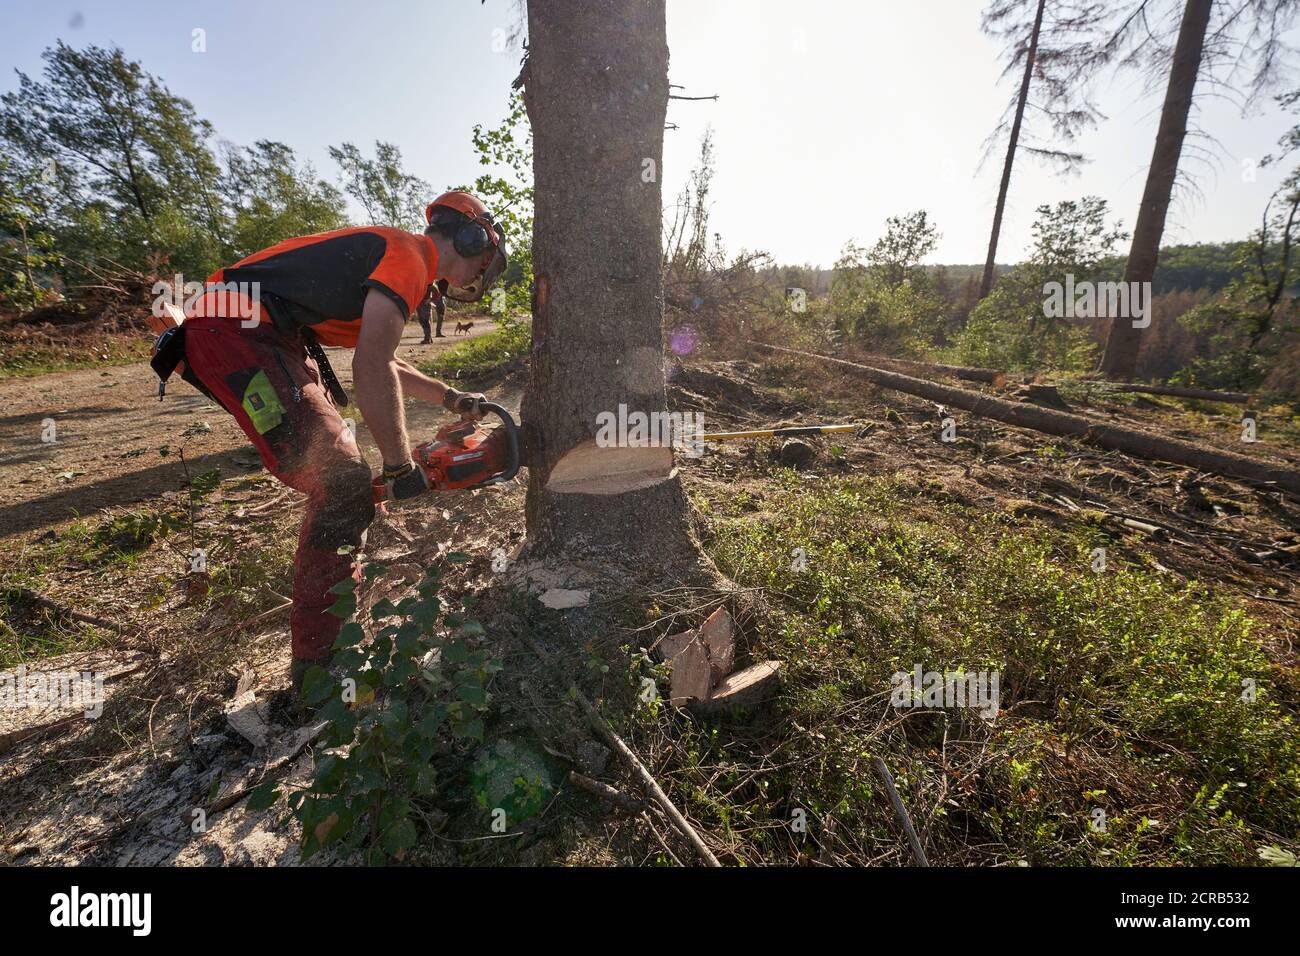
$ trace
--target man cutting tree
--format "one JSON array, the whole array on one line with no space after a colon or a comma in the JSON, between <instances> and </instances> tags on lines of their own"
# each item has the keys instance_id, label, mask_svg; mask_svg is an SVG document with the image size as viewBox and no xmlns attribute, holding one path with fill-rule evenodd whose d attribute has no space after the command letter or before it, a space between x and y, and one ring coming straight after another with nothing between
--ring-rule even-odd
<instances>
[{"instance_id":1,"label":"man cutting tree","mask_svg":"<svg viewBox=\"0 0 1300 956\"><path fill-rule=\"evenodd\" d=\"M477 301L507 265L504 231L480 200L464 192L447 192L427 206L424 235L378 226L345 229L286 240L214 273L207 281L208 291L187 310L183 339L184 377L231 413L257 448L266 468L285 484L308 495L295 561L291 614L292 682L297 690L310 665L327 660L342 622L326 610L335 602L328 590L349 575L360 579L355 557L375 513L371 471L336 406L348 403L319 345L354 347L353 376L357 404L382 456L384 496L395 501L415 497L428 489L428 476L412 462L403 409L405 395L440 405L464 417L481 417L481 395L460 392L423 374L395 355L405 323L424 301L432 284L445 280L447 298ZM250 299L229 294L230 288L258 290Z\"/></svg>"}]
</instances>

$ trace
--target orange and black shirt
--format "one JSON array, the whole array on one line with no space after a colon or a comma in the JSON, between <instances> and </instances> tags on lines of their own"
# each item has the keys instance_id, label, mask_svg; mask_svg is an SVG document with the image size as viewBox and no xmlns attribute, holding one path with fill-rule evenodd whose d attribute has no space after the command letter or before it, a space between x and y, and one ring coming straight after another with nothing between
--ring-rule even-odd
<instances>
[{"instance_id":1,"label":"orange and black shirt","mask_svg":"<svg viewBox=\"0 0 1300 956\"><path fill-rule=\"evenodd\" d=\"M437 274L438 254L431 238L394 228L373 226L344 229L285 240L210 275L208 283L258 283L261 305L279 330L292 335L298 326L309 326L323 345L354 347L357 341L365 298L372 287L392 299L407 320L424 300Z\"/></svg>"}]
</instances>

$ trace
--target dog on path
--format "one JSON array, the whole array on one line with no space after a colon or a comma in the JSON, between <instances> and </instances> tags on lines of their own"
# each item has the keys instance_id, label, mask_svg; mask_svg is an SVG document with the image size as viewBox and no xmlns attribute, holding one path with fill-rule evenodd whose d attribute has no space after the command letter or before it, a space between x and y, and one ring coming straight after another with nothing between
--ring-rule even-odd
<instances>
[{"instance_id":1,"label":"dog on path","mask_svg":"<svg viewBox=\"0 0 1300 956\"><path fill-rule=\"evenodd\" d=\"M455 334L469 333L473 327L473 321L467 322L457 322L455 328Z\"/></svg>"}]
</instances>

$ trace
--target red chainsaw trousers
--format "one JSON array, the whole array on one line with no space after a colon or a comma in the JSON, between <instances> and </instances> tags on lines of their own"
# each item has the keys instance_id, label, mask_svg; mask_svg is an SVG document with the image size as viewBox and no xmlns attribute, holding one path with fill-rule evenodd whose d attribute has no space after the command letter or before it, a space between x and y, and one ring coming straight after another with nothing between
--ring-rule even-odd
<instances>
[{"instance_id":1,"label":"red chainsaw trousers","mask_svg":"<svg viewBox=\"0 0 1300 956\"><path fill-rule=\"evenodd\" d=\"M298 659L319 660L328 657L343 621L325 610L336 601L329 588L349 576L361 581L356 558L374 514L370 470L360 454L354 438L323 388L318 370L299 338L278 332L268 320L247 329L231 318L215 317L215 308L204 313L202 298L185 324L185 363L189 371L236 420L257 449L267 470L283 483L307 495L306 513L295 556L291 620L292 655ZM343 546L351 546L351 553L339 554Z\"/></svg>"}]
</instances>

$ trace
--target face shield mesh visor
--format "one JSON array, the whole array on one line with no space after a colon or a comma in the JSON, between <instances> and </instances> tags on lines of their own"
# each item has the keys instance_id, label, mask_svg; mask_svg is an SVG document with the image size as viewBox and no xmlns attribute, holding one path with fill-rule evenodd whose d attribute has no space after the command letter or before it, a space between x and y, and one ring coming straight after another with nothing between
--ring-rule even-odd
<instances>
[{"instance_id":1,"label":"face shield mesh visor","mask_svg":"<svg viewBox=\"0 0 1300 956\"><path fill-rule=\"evenodd\" d=\"M502 276L508 265L508 251L503 228L499 223L493 226L499 237L491 259L482 273L466 286L449 286L445 293L447 298L462 302L473 302L481 300L493 283Z\"/></svg>"}]
</instances>

